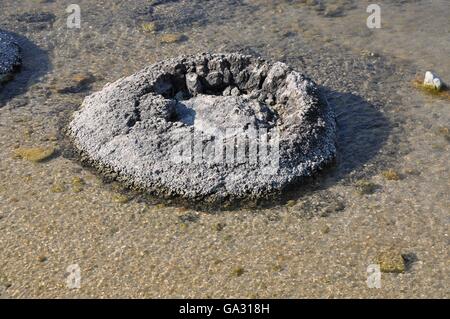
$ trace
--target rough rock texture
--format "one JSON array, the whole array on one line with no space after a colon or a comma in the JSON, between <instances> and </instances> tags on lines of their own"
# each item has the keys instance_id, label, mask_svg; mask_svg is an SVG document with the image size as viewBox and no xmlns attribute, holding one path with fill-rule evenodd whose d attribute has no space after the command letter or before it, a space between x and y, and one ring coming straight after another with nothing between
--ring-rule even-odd
<instances>
[{"instance_id":1,"label":"rough rock texture","mask_svg":"<svg viewBox=\"0 0 450 319\"><path fill-rule=\"evenodd\" d=\"M0 84L1 84L11 79L12 74L18 66L20 66L21 59L20 56L20 50L18 45L11 36L0 30Z\"/></svg>"},{"instance_id":2,"label":"rough rock texture","mask_svg":"<svg viewBox=\"0 0 450 319\"><path fill-rule=\"evenodd\" d=\"M78 150L102 172L114 172L122 180L156 194L180 196L192 200L209 200L216 201L249 197L256 198L281 190L293 182L299 182L333 160L335 156L335 121L333 113L314 82L280 62L269 63L259 58L234 54L203 54L169 59L147 67L140 72L107 85L102 90L86 98L80 110L76 112L67 130Z\"/></svg>"}]
</instances>

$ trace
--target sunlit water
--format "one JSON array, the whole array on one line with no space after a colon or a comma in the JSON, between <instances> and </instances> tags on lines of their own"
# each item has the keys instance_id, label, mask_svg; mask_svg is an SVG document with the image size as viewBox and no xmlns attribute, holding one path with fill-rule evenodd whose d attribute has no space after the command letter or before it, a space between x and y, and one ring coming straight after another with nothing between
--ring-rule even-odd
<instances>
[{"instance_id":1,"label":"sunlit water","mask_svg":"<svg viewBox=\"0 0 450 319\"><path fill-rule=\"evenodd\" d=\"M148 1L79 1L82 21L80 29L67 29L66 1L9 1L1 0L0 27L19 36L24 56L23 69L0 92L0 254L0 295L16 297L72 296L217 297L306 297L370 296L383 297L449 297L448 259L450 105L447 99L426 95L412 86L413 78L433 69L444 81L450 82L450 4L447 0L419 1L377 1L381 8L381 29L369 29L366 24L368 1L305 1L170 1L151 7ZM86 95L151 63L183 53L204 52L241 51L284 62L305 73L322 85L337 113L339 154L337 164L308 185L290 190L280 201L259 208L257 203L230 211L202 211L177 206L123 190L120 185L106 181L72 157L61 129ZM404 274L383 274L382 289L368 289L366 268L385 247L392 247L400 253L414 257ZM15 147L58 146L59 155L44 163L32 163L12 157ZM82 272L82 288L77 290L67 289L64 274L70 264L79 264ZM164 34L182 34L180 42L164 43ZM145 32L142 26L154 22L157 27L155 32ZM373 188L373 194L361 193L361 182ZM397 173L400 180L389 180L387 170ZM73 181L81 177L83 186ZM80 85L80 74L86 80Z\"/></svg>"}]
</instances>

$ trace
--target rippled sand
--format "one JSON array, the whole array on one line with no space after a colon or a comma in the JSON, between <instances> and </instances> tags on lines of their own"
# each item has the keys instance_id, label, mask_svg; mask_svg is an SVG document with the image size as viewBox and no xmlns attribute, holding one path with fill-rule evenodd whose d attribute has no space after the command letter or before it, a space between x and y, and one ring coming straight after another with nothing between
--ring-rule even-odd
<instances>
[{"instance_id":1,"label":"rippled sand","mask_svg":"<svg viewBox=\"0 0 450 319\"><path fill-rule=\"evenodd\" d=\"M18 8L16 1L2 1L1 27L18 35L24 52L24 67L0 92L0 297L284 297L449 297L450 145L450 103L447 99L427 95L415 89L411 82L430 68L450 83L450 6L448 1L378 1L382 9L382 29L369 30L366 25L368 1L322 1L323 6L311 5L314 1L174 1L149 8L149 1L116 1L112 4L80 0L82 24L78 31L66 28L66 2L57 0L53 2L26 1ZM323 85L337 113L339 136L339 158L335 166L304 187L296 187L277 202L249 204L237 210L212 211L183 207L131 192L79 164L68 148L62 129L86 95L102 88L104 84L133 73L148 64L183 53L237 50L287 62ZM404 261L402 273L382 273L381 289L367 287L367 266L378 262L386 249ZM53 147L59 150L45 161L35 162L17 157L17 148ZM81 289L68 289L66 268L77 263L81 271Z\"/></svg>"}]
</instances>

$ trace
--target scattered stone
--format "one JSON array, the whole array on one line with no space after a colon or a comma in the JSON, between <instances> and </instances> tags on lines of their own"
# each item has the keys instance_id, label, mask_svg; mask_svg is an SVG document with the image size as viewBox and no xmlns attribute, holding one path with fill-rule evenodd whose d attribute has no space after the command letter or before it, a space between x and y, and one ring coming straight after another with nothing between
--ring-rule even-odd
<instances>
[{"instance_id":1,"label":"scattered stone","mask_svg":"<svg viewBox=\"0 0 450 319\"><path fill-rule=\"evenodd\" d=\"M344 210L346 206L345 205L343 201L337 200L338 201L333 201L325 206L320 212L320 216L322 217L326 217L329 216L334 213L340 212Z\"/></svg>"},{"instance_id":2,"label":"scattered stone","mask_svg":"<svg viewBox=\"0 0 450 319\"><path fill-rule=\"evenodd\" d=\"M162 43L174 43L183 41L183 40L187 37L181 34L163 34L160 39Z\"/></svg>"},{"instance_id":3,"label":"scattered stone","mask_svg":"<svg viewBox=\"0 0 450 319\"><path fill-rule=\"evenodd\" d=\"M142 30L145 32L150 33L154 33L156 32L158 28L156 23L154 22L148 22L150 23L146 23L142 24Z\"/></svg>"},{"instance_id":4,"label":"scattered stone","mask_svg":"<svg viewBox=\"0 0 450 319\"><path fill-rule=\"evenodd\" d=\"M405 261L401 253L394 248L390 248L379 253L376 258L376 262L380 265L380 270L385 273L403 273L405 270Z\"/></svg>"},{"instance_id":5,"label":"scattered stone","mask_svg":"<svg viewBox=\"0 0 450 319\"><path fill-rule=\"evenodd\" d=\"M187 213L182 215L181 215L178 217L181 222L186 224L189 223L193 223L198 221L199 220L199 216L193 213Z\"/></svg>"},{"instance_id":6,"label":"scattered stone","mask_svg":"<svg viewBox=\"0 0 450 319\"><path fill-rule=\"evenodd\" d=\"M47 261L48 259L46 256L42 255L38 257L38 261L41 263L43 263Z\"/></svg>"},{"instance_id":7,"label":"scattered stone","mask_svg":"<svg viewBox=\"0 0 450 319\"><path fill-rule=\"evenodd\" d=\"M138 17L142 17L146 18L148 17L152 17L154 12L154 9L150 3L150 5L146 4L139 6L133 10L134 16Z\"/></svg>"},{"instance_id":8,"label":"scattered stone","mask_svg":"<svg viewBox=\"0 0 450 319\"><path fill-rule=\"evenodd\" d=\"M155 208L158 209L162 209L166 208L166 205L163 203L157 203L159 204L155 205Z\"/></svg>"},{"instance_id":9,"label":"scattered stone","mask_svg":"<svg viewBox=\"0 0 450 319\"><path fill-rule=\"evenodd\" d=\"M55 183L51 188L51 192L56 193L61 193L65 191L65 185L63 183L59 182L57 183Z\"/></svg>"},{"instance_id":10,"label":"scattered stone","mask_svg":"<svg viewBox=\"0 0 450 319\"><path fill-rule=\"evenodd\" d=\"M284 270L285 267L283 265L279 264L275 264L272 266L272 270L275 272L279 272L283 270Z\"/></svg>"},{"instance_id":11,"label":"scattered stone","mask_svg":"<svg viewBox=\"0 0 450 319\"><path fill-rule=\"evenodd\" d=\"M388 170L383 172L382 171L382 176L383 175L385 179L392 181L397 181L401 179L401 178L400 174L395 171L391 169Z\"/></svg>"},{"instance_id":12,"label":"scattered stone","mask_svg":"<svg viewBox=\"0 0 450 319\"><path fill-rule=\"evenodd\" d=\"M20 67L21 63L20 49L18 43L13 39L14 38L0 29L0 85L12 79L14 72Z\"/></svg>"},{"instance_id":13,"label":"scattered stone","mask_svg":"<svg viewBox=\"0 0 450 319\"><path fill-rule=\"evenodd\" d=\"M54 156L56 152L55 148L51 147L36 147L28 148L24 147L20 147L14 150L14 155L15 157L34 162L42 162L47 160Z\"/></svg>"},{"instance_id":14,"label":"scattered stone","mask_svg":"<svg viewBox=\"0 0 450 319\"><path fill-rule=\"evenodd\" d=\"M356 183L356 187L357 189L359 194L364 195L373 194L379 187L378 185L370 181L366 180L361 180Z\"/></svg>"},{"instance_id":15,"label":"scattered stone","mask_svg":"<svg viewBox=\"0 0 450 319\"><path fill-rule=\"evenodd\" d=\"M232 275L235 277L239 277L243 275L245 271L243 267L237 267L232 270Z\"/></svg>"},{"instance_id":16,"label":"scattered stone","mask_svg":"<svg viewBox=\"0 0 450 319\"><path fill-rule=\"evenodd\" d=\"M90 90L92 87L92 85L96 80L95 76L90 73L85 73L87 74L76 74L71 78L71 82L68 86L64 86L60 88L57 88L57 92L61 94L74 94L84 92Z\"/></svg>"},{"instance_id":17,"label":"scattered stone","mask_svg":"<svg viewBox=\"0 0 450 319\"><path fill-rule=\"evenodd\" d=\"M85 182L82 178L78 177L75 177L71 180L72 190L77 193L81 192L84 188L85 184Z\"/></svg>"},{"instance_id":18,"label":"scattered stone","mask_svg":"<svg viewBox=\"0 0 450 319\"><path fill-rule=\"evenodd\" d=\"M214 230L215 230L219 232L223 230L225 228L226 224L224 223L217 223L213 225Z\"/></svg>"},{"instance_id":19,"label":"scattered stone","mask_svg":"<svg viewBox=\"0 0 450 319\"><path fill-rule=\"evenodd\" d=\"M314 82L281 62L271 63L248 55L234 54L200 54L192 56L183 56L154 64L131 76L105 86L103 90L86 98L80 110L75 113L67 131L83 158L104 173L113 172L129 184L162 196L180 196L187 199L197 201L206 199L210 202L249 197L256 198L282 190L289 184L300 182L333 161L336 152L335 141L335 121L333 112ZM237 141L233 148L248 149L238 157L222 146ZM268 96L272 97L273 105L268 105L264 102ZM259 145L250 155L250 143ZM231 84L230 95L223 96L224 92ZM259 137L251 134L258 131ZM194 145L201 145L200 151Z\"/></svg>"},{"instance_id":20,"label":"scattered stone","mask_svg":"<svg viewBox=\"0 0 450 319\"><path fill-rule=\"evenodd\" d=\"M442 89L443 83L441 79L431 72L429 71L427 71L425 75L424 82L422 83L426 86L433 88L438 91L439 91Z\"/></svg>"},{"instance_id":21,"label":"scattered stone","mask_svg":"<svg viewBox=\"0 0 450 319\"><path fill-rule=\"evenodd\" d=\"M406 168L404 171L405 174L417 176L421 175L421 171L415 168Z\"/></svg>"},{"instance_id":22,"label":"scattered stone","mask_svg":"<svg viewBox=\"0 0 450 319\"><path fill-rule=\"evenodd\" d=\"M439 129L438 127L437 133L442 136L444 137L447 142L450 142L450 128L448 127L440 127Z\"/></svg>"},{"instance_id":23,"label":"scattered stone","mask_svg":"<svg viewBox=\"0 0 450 319\"><path fill-rule=\"evenodd\" d=\"M324 234L328 234L330 231L330 227L327 225L326 225L322 227L321 232Z\"/></svg>"},{"instance_id":24,"label":"scattered stone","mask_svg":"<svg viewBox=\"0 0 450 319\"><path fill-rule=\"evenodd\" d=\"M131 199L127 196L123 194L114 194L112 197L112 201L116 203L123 204L128 203L130 200Z\"/></svg>"}]
</instances>

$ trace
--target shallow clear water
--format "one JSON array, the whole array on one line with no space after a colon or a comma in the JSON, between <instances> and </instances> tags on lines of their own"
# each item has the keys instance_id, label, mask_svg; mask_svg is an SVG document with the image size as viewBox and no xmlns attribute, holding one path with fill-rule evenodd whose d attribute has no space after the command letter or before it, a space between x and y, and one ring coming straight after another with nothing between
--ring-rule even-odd
<instances>
[{"instance_id":1,"label":"shallow clear water","mask_svg":"<svg viewBox=\"0 0 450 319\"><path fill-rule=\"evenodd\" d=\"M82 29L66 29L65 1L24 1L19 7L15 1L1 0L0 27L19 36L24 56L23 69L0 92L0 247L0 294L7 297L81 296L184 297L449 297L448 234L450 198L449 153L450 104L448 99L426 95L412 86L413 79L431 69L450 83L450 5L448 1L380 1L382 29L369 30L366 25L368 1L321 1L322 5L311 5L312 1L171 1L150 8L148 1L77 1L81 8ZM309 185L294 188L280 201L259 208L257 203L232 211L205 211L175 206L123 190L120 185L104 180L89 168L83 167L67 153L61 129L86 95L119 78L133 73L148 64L183 53L237 50L287 62L322 85L337 112L339 155L337 163ZM403 274L382 274L382 289L369 289L366 284L368 265L374 263L377 255L387 247L413 259ZM44 163L32 163L11 155L16 147L51 146L60 148L58 156ZM64 274L70 264L79 264L82 276L81 289L67 289ZM164 34L183 34L180 42L166 43ZM142 25L156 21L157 32L144 32ZM361 191L361 182L373 189L373 193ZM388 170L395 172L400 180L391 180Z\"/></svg>"}]
</instances>

